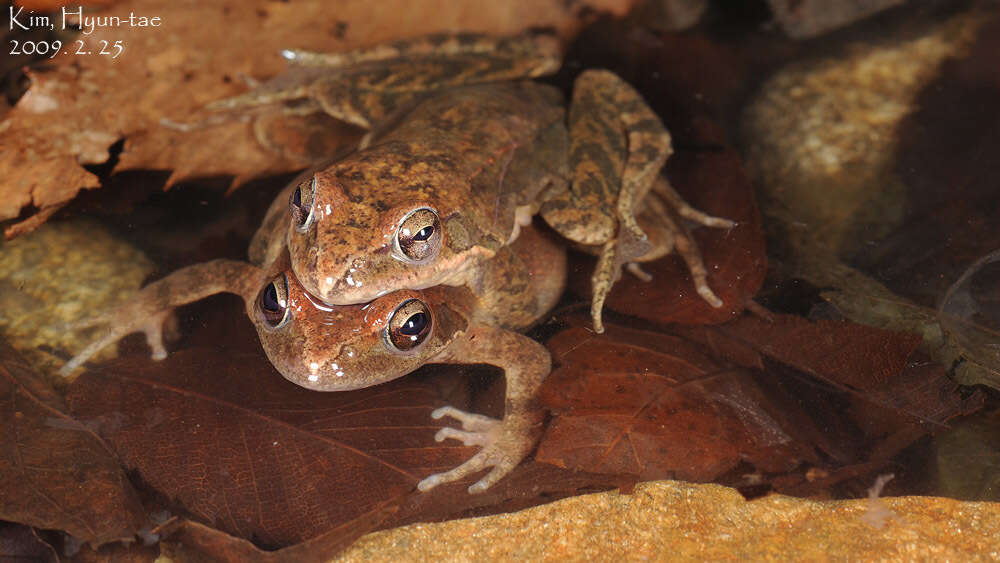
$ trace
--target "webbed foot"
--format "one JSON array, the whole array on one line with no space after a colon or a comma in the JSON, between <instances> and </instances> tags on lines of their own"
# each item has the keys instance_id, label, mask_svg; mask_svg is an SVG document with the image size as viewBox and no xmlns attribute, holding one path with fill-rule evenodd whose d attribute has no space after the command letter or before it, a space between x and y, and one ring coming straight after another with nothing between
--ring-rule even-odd
<instances>
[{"instance_id":1,"label":"webbed foot","mask_svg":"<svg viewBox=\"0 0 1000 563\"><path fill-rule=\"evenodd\" d=\"M472 494L483 492L511 472L528 454L535 442L531 430L531 421L529 417L510 415L501 420L463 411L450 406L437 408L431 415L435 420L446 416L459 420L463 430L448 427L440 429L434 439L439 442L449 439L457 439L467 446L483 446L479 452L464 463L449 471L431 475L420 481L416 487L421 491L427 491L441 484L458 480L468 475L490 467L494 468L481 479L469 487L468 492Z\"/></svg>"}]
</instances>

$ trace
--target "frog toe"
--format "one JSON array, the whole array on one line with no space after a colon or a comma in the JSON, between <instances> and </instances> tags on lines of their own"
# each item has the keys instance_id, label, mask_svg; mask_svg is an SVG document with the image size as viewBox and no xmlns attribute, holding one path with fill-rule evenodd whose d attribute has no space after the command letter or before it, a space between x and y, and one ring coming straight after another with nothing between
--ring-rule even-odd
<instances>
[{"instance_id":1,"label":"frog toe","mask_svg":"<svg viewBox=\"0 0 1000 563\"><path fill-rule=\"evenodd\" d=\"M485 446L491 441L491 437L488 432L472 432L446 427L438 431L435 436L435 441L440 442L449 439L454 439L460 441L467 446Z\"/></svg>"},{"instance_id":2,"label":"frog toe","mask_svg":"<svg viewBox=\"0 0 1000 563\"><path fill-rule=\"evenodd\" d=\"M64 377L70 376L74 371L107 346L111 345L127 335L136 332L143 332L146 336L146 340L152 351L152 358L159 361L167 357L167 351L163 340L164 329L170 331L174 317L171 309L144 316L131 317L129 321L120 322L104 317L99 317L82 322L75 328L87 328L103 324L109 324L106 333L89 344L72 358L59 370L59 374Z\"/></svg>"},{"instance_id":3,"label":"frog toe","mask_svg":"<svg viewBox=\"0 0 1000 563\"><path fill-rule=\"evenodd\" d=\"M451 406L445 406L437 409L431 413L431 417L436 420L440 419L446 416L454 419L460 422L464 430L474 432L487 432L493 430L500 422L499 420L482 415L466 412Z\"/></svg>"}]
</instances>

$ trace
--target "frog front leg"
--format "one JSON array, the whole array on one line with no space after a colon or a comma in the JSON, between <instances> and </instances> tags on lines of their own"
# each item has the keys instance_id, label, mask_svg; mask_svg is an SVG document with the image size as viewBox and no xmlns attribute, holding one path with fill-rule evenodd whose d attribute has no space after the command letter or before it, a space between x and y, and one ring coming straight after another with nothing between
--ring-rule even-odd
<instances>
[{"instance_id":1,"label":"frog front leg","mask_svg":"<svg viewBox=\"0 0 1000 563\"><path fill-rule=\"evenodd\" d=\"M638 260L655 250L636 220L636 205L645 198L657 180L659 172L672 150L670 136L658 117L632 87L610 71L594 70L582 73L576 80L569 115L571 181L567 190L558 193L543 203L539 212L545 221L562 235L580 244L598 248L599 261L592 278L593 294L591 312L596 332L603 332L602 316L603 304L623 265ZM706 226L729 227L733 222L709 216L694 209L677 196L670 204L683 216ZM721 304L701 277L695 276L699 294L716 307Z\"/></svg>"},{"instance_id":2,"label":"frog front leg","mask_svg":"<svg viewBox=\"0 0 1000 563\"><path fill-rule=\"evenodd\" d=\"M172 316L173 309L218 293L234 293L240 295L247 303L251 303L256 291L262 286L267 277L267 272L248 263L239 261L221 259L182 268L161 279L146 286L119 307L75 325L74 329L105 325L105 330L103 334L77 354L60 369L60 374L66 378L96 353L127 335L136 332L143 332L152 351L152 357L157 360L165 359L167 353L163 341L163 326Z\"/></svg>"},{"instance_id":3,"label":"frog front leg","mask_svg":"<svg viewBox=\"0 0 1000 563\"><path fill-rule=\"evenodd\" d=\"M452 343L445 355L433 361L448 363L483 364L495 365L504 369L506 381L505 412L502 420L465 412L450 406L442 407L432 413L433 418L438 419L446 416L459 420L463 429L443 428L435 435L435 440L456 439L467 445L483 446L479 452L463 464L449 471L428 476L417 484L419 490L426 491L440 484L454 481L492 466L492 470L468 489L470 493L483 492L508 474L531 452L542 431L543 412L537 402L537 394L542 382L551 370L551 358L544 346L518 333L484 325L475 325L459 339Z\"/></svg>"}]
</instances>

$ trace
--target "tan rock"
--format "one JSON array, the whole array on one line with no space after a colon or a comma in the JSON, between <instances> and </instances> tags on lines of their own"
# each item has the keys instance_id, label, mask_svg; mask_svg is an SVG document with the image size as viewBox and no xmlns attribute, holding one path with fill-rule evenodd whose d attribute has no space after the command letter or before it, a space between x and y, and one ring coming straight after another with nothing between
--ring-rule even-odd
<instances>
[{"instance_id":1,"label":"tan rock","mask_svg":"<svg viewBox=\"0 0 1000 563\"><path fill-rule=\"evenodd\" d=\"M942 560L963 561L1000 559L1000 503L972 503L932 497L910 497L840 501L817 501L774 495L748 502L734 490L720 486L666 481L640 484L630 496L612 492L574 497L516 513L433 524L420 524L366 535L336 560L345 561L447 560L452 561L515 560L741 560Z\"/></svg>"}]
</instances>

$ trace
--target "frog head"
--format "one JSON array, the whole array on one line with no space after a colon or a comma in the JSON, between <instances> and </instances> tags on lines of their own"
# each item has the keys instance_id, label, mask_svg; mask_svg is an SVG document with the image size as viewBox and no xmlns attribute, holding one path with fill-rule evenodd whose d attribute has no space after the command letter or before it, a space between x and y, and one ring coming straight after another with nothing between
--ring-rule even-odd
<instances>
[{"instance_id":1,"label":"frog head","mask_svg":"<svg viewBox=\"0 0 1000 563\"><path fill-rule=\"evenodd\" d=\"M311 296L290 271L273 278L248 305L248 312L256 328L263 347L271 362L285 378L305 388L321 391L341 391L362 388L392 380L413 371L439 354L462 324L460 318L433 302L436 293L404 290L389 294L364 305L328 306Z\"/></svg>"},{"instance_id":2,"label":"frog head","mask_svg":"<svg viewBox=\"0 0 1000 563\"><path fill-rule=\"evenodd\" d=\"M442 172L441 167L392 150L390 146L358 153L303 180L290 194L291 219L287 239L292 269L307 291L325 303L343 305L363 303L400 288L421 289L445 283L456 285L456 280L482 260L490 258L503 241L501 234L486 233L477 217L477 206L467 201L468 188L453 185L461 179Z\"/></svg>"}]
</instances>

